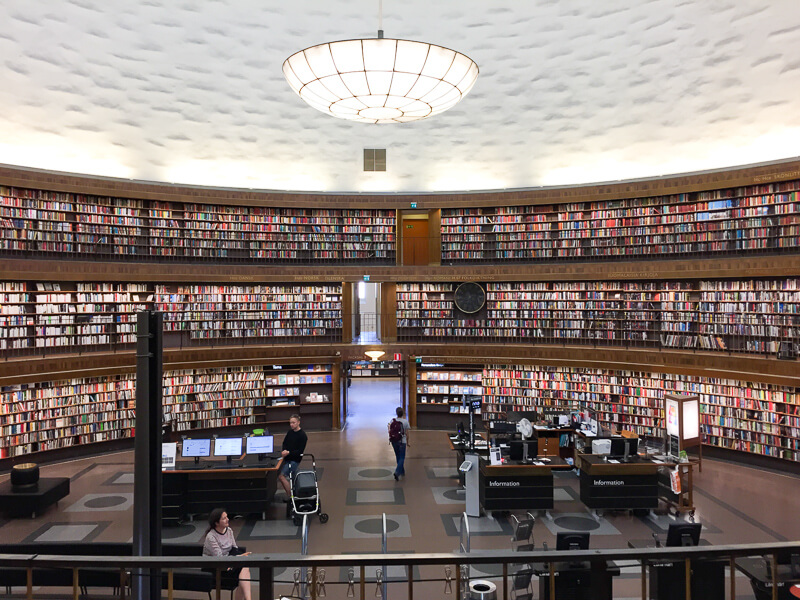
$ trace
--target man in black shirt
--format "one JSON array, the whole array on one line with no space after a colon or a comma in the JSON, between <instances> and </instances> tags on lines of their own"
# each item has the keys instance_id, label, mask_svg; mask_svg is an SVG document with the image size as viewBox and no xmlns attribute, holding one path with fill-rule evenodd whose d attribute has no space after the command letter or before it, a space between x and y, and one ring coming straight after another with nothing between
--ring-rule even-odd
<instances>
[{"instance_id":1,"label":"man in black shirt","mask_svg":"<svg viewBox=\"0 0 800 600\"><path fill-rule=\"evenodd\" d=\"M289 420L289 424L290 428L285 437L282 444L282 452L283 462L278 479L281 485L284 489L288 500L291 494L289 480L297 471L300 462L307 443L307 436L305 432L301 430L300 423L300 416L294 413Z\"/></svg>"}]
</instances>

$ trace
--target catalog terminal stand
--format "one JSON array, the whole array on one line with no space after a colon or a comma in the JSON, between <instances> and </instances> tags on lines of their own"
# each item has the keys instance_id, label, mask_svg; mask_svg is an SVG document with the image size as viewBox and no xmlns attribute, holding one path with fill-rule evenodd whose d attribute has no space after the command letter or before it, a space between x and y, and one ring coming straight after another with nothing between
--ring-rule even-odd
<instances>
[{"instance_id":1,"label":"catalog terminal stand","mask_svg":"<svg viewBox=\"0 0 800 600\"><path fill-rule=\"evenodd\" d=\"M472 517L480 517L480 507L479 476L480 472L479 465L479 458L475 450L474 411L481 408L481 397L473 397L469 400L464 396L463 401L464 407L469 406L469 430L468 449L465 453L465 461L460 465L459 470L465 475L466 507L466 515Z\"/></svg>"}]
</instances>

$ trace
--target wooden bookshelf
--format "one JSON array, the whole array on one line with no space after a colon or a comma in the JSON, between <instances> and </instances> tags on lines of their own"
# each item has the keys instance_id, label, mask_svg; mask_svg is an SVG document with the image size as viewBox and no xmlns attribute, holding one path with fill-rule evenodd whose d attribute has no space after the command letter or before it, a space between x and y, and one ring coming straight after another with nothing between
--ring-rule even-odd
<instances>
[{"instance_id":1,"label":"wooden bookshelf","mask_svg":"<svg viewBox=\"0 0 800 600\"><path fill-rule=\"evenodd\" d=\"M40 452L127 438L132 435L135 424L135 378L131 373L100 378L82 378L60 381L4 386L0 390L0 459Z\"/></svg>"},{"instance_id":2,"label":"wooden bookshelf","mask_svg":"<svg viewBox=\"0 0 800 600\"><path fill-rule=\"evenodd\" d=\"M781 342L797 345L800 341L800 282L797 278L754 280L646 281L523 282L488 282L485 318L458 319L452 301L453 283L404 283L397 286L398 339L420 341L432 338L457 343L465 338L480 338L481 342L610 345L774 354L778 352Z\"/></svg>"},{"instance_id":3,"label":"wooden bookshelf","mask_svg":"<svg viewBox=\"0 0 800 600\"><path fill-rule=\"evenodd\" d=\"M491 420L509 412L521 410L546 411L573 411L585 406L596 411L601 425L614 430L632 431L641 436L660 437L664 434L662 387L657 375L623 371L562 367L514 367L490 366L484 372L484 418Z\"/></svg>"},{"instance_id":4,"label":"wooden bookshelf","mask_svg":"<svg viewBox=\"0 0 800 600\"><path fill-rule=\"evenodd\" d=\"M172 425L172 431L181 432L196 429L212 429L241 425L251 425L256 423L254 408L264 403L264 371L256 367L232 367L216 369L196 369L164 372L163 399L164 422Z\"/></svg>"},{"instance_id":5,"label":"wooden bookshelf","mask_svg":"<svg viewBox=\"0 0 800 600\"><path fill-rule=\"evenodd\" d=\"M305 427L313 429L330 429L333 425L332 399L338 386L338 375L334 374L331 364L246 366L168 370L163 374L163 422L178 434L196 430L212 430L229 427L277 425L280 431L292 413L300 412ZM133 438L135 425L135 373L123 373L115 375L3 386L0 390L0 459L79 446L89 447L96 443Z\"/></svg>"},{"instance_id":6,"label":"wooden bookshelf","mask_svg":"<svg viewBox=\"0 0 800 600\"><path fill-rule=\"evenodd\" d=\"M484 367L481 376L483 391L483 420L492 420L516 410L535 410L539 412L554 408L567 411L588 408L595 410L601 425L613 431L631 431L640 436L662 438L665 433L664 410L664 395L670 393L696 394L700 397L701 431L705 445L797 462L800 457L800 391L795 387L692 375L573 367L557 367L522 365L489 365ZM423 406L417 402L417 411Z\"/></svg>"},{"instance_id":7,"label":"wooden bookshelf","mask_svg":"<svg viewBox=\"0 0 800 600\"><path fill-rule=\"evenodd\" d=\"M356 361L351 364L351 377L401 377L402 363L398 361Z\"/></svg>"},{"instance_id":8,"label":"wooden bookshelf","mask_svg":"<svg viewBox=\"0 0 800 600\"><path fill-rule=\"evenodd\" d=\"M655 256L689 256L705 257L717 254L797 251L800 246L800 180L681 194L588 202L512 206L447 208L442 210L442 264L522 261L651 259Z\"/></svg>"},{"instance_id":9,"label":"wooden bookshelf","mask_svg":"<svg viewBox=\"0 0 800 600\"><path fill-rule=\"evenodd\" d=\"M322 263L395 264L396 211L383 209L339 209L287 208L205 204L105 197L0 186L0 253L11 255L50 255L55 258L124 260L169 261L176 260L289 264L300 263Z\"/></svg>"},{"instance_id":10,"label":"wooden bookshelf","mask_svg":"<svg viewBox=\"0 0 800 600\"><path fill-rule=\"evenodd\" d=\"M201 340L246 339L263 343L295 343L301 339L333 342L341 340L342 322L342 308L341 285L286 285L255 286L243 285L155 286L154 309L165 313L164 325L165 335L186 333L190 340ZM165 336L165 344L170 343Z\"/></svg>"},{"instance_id":11,"label":"wooden bookshelf","mask_svg":"<svg viewBox=\"0 0 800 600\"><path fill-rule=\"evenodd\" d=\"M463 398L471 396L483 396L483 390L481 380L483 374L479 365L456 365L422 362L416 365L415 388L410 396L416 405L416 426L422 428L435 428L454 429L459 421L468 421L470 409L463 406ZM476 423L481 424L480 411L475 411Z\"/></svg>"}]
</instances>

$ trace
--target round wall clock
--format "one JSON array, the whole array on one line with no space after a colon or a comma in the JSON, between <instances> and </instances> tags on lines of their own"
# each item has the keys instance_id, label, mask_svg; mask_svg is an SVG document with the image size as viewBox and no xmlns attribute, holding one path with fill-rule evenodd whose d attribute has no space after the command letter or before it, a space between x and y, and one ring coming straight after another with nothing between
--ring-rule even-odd
<instances>
[{"instance_id":1,"label":"round wall clock","mask_svg":"<svg viewBox=\"0 0 800 600\"><path fill-rule=\"evenodd\" d=\"M468 314L476 313L484 307L486 299L486 294L484 289L478 283L472 282L467 282L459 285L456 289L454 295L454 302L456 307L461 311Z\"/></svg>"}]
</instances>

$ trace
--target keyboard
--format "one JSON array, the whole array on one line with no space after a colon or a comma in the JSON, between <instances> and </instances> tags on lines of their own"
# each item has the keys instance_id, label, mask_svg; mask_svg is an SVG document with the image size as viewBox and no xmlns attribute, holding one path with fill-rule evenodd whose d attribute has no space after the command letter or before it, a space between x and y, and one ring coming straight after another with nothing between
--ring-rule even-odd
<instances>
[{"instance_id":1,"label":"keyboard","mask_svg":"<svg viewBox=\"0 0 800 600\"><path fill-rule=\"evenodd\" d=\"M229 464L225 463L227 464L215 465L211 466L211 468L216 469L224 469L241 468L242 464L235 463Z\"/></svg>"}]
</instances>

